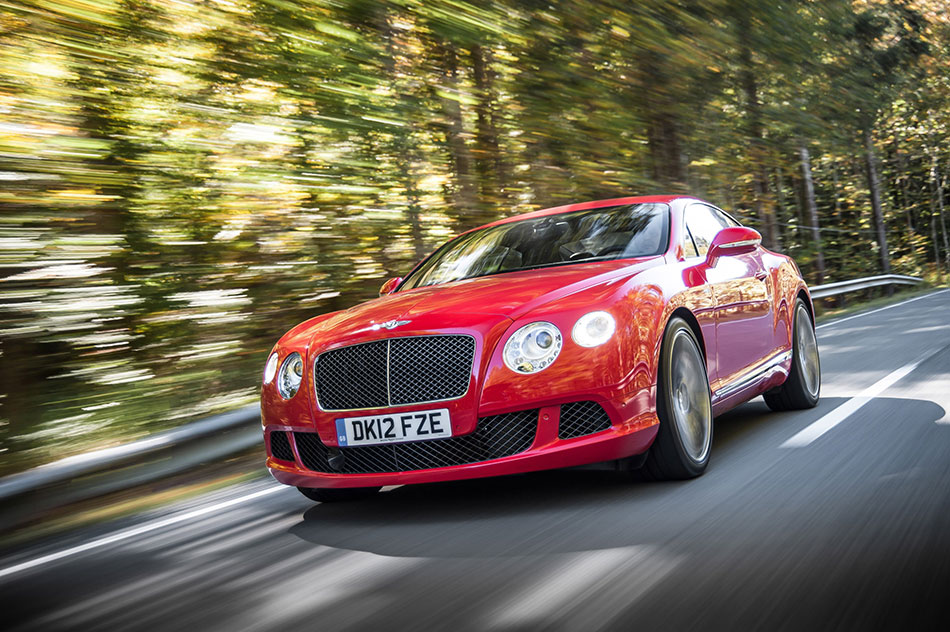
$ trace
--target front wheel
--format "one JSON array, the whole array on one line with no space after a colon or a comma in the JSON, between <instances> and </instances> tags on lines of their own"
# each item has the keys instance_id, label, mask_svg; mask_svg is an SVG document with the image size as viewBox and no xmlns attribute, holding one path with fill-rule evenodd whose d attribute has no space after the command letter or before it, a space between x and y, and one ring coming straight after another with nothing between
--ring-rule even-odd
<instances>
[{"instance_id":1,"label":"front wheel","mask_svg":"<svg viewBox=\"0 0 950 632\"><path fill-rule=\"evenodd\" d=\"M650 477L656 479L687 479L697 477L704 472L708 464L713 432L711 399L705 365L700 347L692 330L684 320L675 316L669 323L662 343L657 384L657 411L660 423L657 436L649 452L643 470Z\"/></svg>"},{"instance_id":2,"label":"front wheel","mask_svg":"<svg viewBox=\"0 0 950 632\"><path fill-rule=\"evenodd\" d=\"M800 297L796 303L793 327L792 364L788 377L782 385L767 392L763 396L770 409L774 411L782 411L812 408L818 404L820 388L820 363L814 326L804 301Z\"/></svg>"},{"instance_id":3,"label":"front wheel","mask_svg":"<svg viewBox=\"0 0 950 632\"><path fill-rule=\"evenodd\" d=\"M380 487L350 488L314 488L298 487L297 489L306 497L311 500L325 503L356 500L367 498L379 491Z\"/></svg>"}]
</instances>

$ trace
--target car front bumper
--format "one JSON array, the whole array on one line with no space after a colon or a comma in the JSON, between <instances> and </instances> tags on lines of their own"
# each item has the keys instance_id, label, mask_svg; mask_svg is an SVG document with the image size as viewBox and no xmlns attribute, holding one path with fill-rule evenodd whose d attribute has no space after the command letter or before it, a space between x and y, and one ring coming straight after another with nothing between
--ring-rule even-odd
<instances>
[{"instance_id":1,"label":"car front bumper","mask_svg":"<svg viewBox=\"0 0 950 632\"><path fill-rule=\"evenodd\" d=\"M264 429L269 447L271 432L284 432L294 460L277 459L270 448L267 466L274 478L282 483L299 487L320 488L369 487L448 481L513 474L569 467L618 459L642 453L648 449L656 435L658 421L652 406L638 412L631 415L631 402L597 401L610 418L609 428L566 439L561 417L562 405L543 406L537 410L536 421L537 427L529 447L514 454L480 461L417 469L389 468L395 471L350 472L344 473L328 471L334 468L319 467L320 471L308 468L306 464L313 466L313 455L305 452L320 438L302 431L300 427L269 425ZM426 449L422 444L433 442L416 442L412 447ZM346 458L349 447L340 450Z\"/></svg>"}]
</instances>

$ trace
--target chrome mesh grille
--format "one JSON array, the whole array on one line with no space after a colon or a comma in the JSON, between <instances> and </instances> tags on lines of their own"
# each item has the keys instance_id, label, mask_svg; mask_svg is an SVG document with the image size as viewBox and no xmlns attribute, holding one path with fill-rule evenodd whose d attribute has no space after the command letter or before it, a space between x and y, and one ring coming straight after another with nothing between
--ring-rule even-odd
<instances>
[{"instance_id":1,"label":"chrome mesh grille","mask_svg":"<svg viewBox=\"0 0 950 632\"><path fill-rule=\"evenodd\" d=\"M388 341L384 340L344 347L323 353L318 358L315 371L316 391L321 408L328 410L338 410L383 407L388 406L387 367Z\"/></svg>"},{"instance_id":2,"label":"chrome mesh grille","mask_svg":"<svg viewBox=\"0 0 950 632\"><path fill-rule=\"evenodd\" d=\"M323 444L316 433L295 432L295 439L304 466L313 471L328 473L382 473L420 470L481 462L513 455L526 451L533 443L537 431L538 410L534 409L483 418L479 419L476 431L471 434L448 438L388 445L338 448L344 458L342 469L335 470L329 466L328 460L331 449Z\"/></svg>"},{"instance_id":3,"label":"chrome mesh grille","mask_svg":"<svg viewBox=\"0 0 950 632\"><path fill-rule=\"evenodd\" d=\"M468 390L475 351L475 339L467 335L441 335L396 338L349 346L325 352L319 356L315 364L315 378L318 403L324 411L377 408L452 399L462 396Z\"/></svg>"},{"instance_id":4,"label":"chrome mesh grille","mask_svg":"<svg viewBox=\"0 0 950 632\"><path fill-rule=\"evenodd\" d=\"M271 454L274 458L292 462L295 460L285 431L272 431L270 434L270 444Z\"/></svg>"},{"instance_id":5,"label":"chrome mesh grille","mask_svg":"<svg viewBox=\"0 0 950 632\"><path fill-rule=\"evenodd\" d=\"M588 435L608 429L611 425L610 420L606 412L600 404L590 401L582 401L562 405L560 411L560 420L558 434L559 439L575 438Z\"/></svg>"},{"instance_id":6,"label":"chrome mesh grille","mask_svg":"<svg viewBox=\"0 0 950 632\"><path fill-rule=\"evenodd\" d=\"M474 357L475 343L473 337L456 335L398 338L390 340L390 390L391 406L459 397L465 393L469 385L471 369Z\"/></svg>"}]
</instances>

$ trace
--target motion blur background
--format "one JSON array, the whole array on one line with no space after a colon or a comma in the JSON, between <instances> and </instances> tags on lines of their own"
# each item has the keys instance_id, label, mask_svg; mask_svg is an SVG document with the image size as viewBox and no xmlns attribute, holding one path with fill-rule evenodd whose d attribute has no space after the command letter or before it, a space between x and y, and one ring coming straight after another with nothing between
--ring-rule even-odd
<instances>
[{"instance_id":1,"label":"motion blur background","mask_svg":"<svg viewBox=\"0 0 950 632\"><path fill-rule=\"evenodd\" d=\"M450 235L501 216L568 202L632 194L686 192L707 198L762 231L767 245L796 257L811 282L846 279L891 271L939 280L950 254L943 206L950 168L950 18L945 0L791 2L746 0L557 2L432 0L3 0L0 14L0 475L131 438L255 401L265 356L280 334L302 319L374 297L384 277L400 275Z\"/></svg>"}]
</instances>

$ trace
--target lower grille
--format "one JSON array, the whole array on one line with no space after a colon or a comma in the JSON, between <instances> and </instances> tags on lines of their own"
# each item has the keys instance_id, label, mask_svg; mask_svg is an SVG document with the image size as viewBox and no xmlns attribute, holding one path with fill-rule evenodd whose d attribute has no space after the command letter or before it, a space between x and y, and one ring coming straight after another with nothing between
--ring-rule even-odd
<instances>
[{"instance_id":1,"label":"lower grille","mask_svg":"<svg viewBox=\"0 0 950 632\"><path fill-rule=\"evenodd\" d=\"M588 435L608 429L611 425L609 417L601 405L591 401L583 401L561 405L558 438L563 439L574 438Z\"/></svg>"},{"instance_id":2,"label":"lower grille","mask_svg":"<svg viewBox=\"0 0 950 632\"><path fill-rule=\"evenodd\" d=\"M339 448L340 453L345 457L343 467L339 470L331 469L328 462L330 449L322 443L316 433L295 432L295 438L303 465L313 471L327 473L379 473L409 471L476 463L513 455L526 451L533 443L537 431L538 410L534 409L483 418L479 419L476 431L470 434L451 438L387 445Z\"/></svg>"},{"instance_id":3,"label":"lower grille","mask_svg":"<svg viewBox=\"0 0 950 632\"><path fill-rule=\"evenodd\" d=\"M294 458L286 433L282 431L272 431L270 434L270 447L273 458L293 462Z\"/></svg>"}]
</instances>

